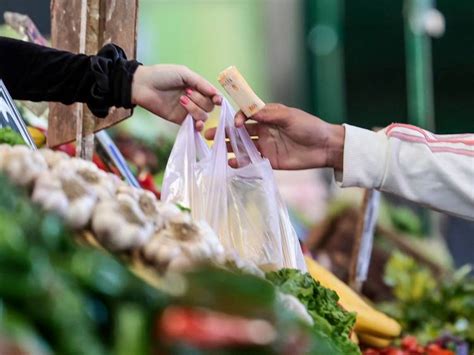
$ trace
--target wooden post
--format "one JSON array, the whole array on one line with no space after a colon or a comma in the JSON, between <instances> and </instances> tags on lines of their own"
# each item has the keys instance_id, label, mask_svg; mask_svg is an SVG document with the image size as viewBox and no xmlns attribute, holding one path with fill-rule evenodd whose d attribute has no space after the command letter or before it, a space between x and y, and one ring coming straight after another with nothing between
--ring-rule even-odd
<instances>
[{"instance_id":1,"label":"wooden post","mask_svg":"<svg viewBox=\"0 0 474 355\"><path fill-rule=\"evenodd\" d=\"M138 0L51 0L52 29L52 43L53 47L78 53L95 54L106 43L114 43L123 48L129 59L135 58L136 46L136 30L138 6ZM53 102L50 106L50 112L48 122L48 146L53 147L76 140L78 153L81 157L91 159L93 152L93 133L117 123L131 115L131 110L112 108L105 119L97 119L84 104L76 104L68 106Z\"/></svg>"}]
</instances>

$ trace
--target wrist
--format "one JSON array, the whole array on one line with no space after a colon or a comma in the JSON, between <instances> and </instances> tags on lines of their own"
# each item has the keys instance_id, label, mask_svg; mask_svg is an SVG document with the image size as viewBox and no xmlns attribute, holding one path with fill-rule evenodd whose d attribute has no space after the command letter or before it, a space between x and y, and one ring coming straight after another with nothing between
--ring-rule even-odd
<instances>
[{"instance_id":1,"label":"wrist","mask_svg":"<svg viewBox=\"0 0 474 355\"><path fill-rule=\"evenodd\" d=\"M327 166L333 168L337 171L343 171L344 149L345 130L344 126L340 125L331 125L329 132L328 142L326 148Z\"/></svg>"},{"instance_id":2,"label":"wrist","mask_svg":"<svg viewBox=\"0 0 474 355\"><path fill-rule=\"evenodd\" d=\"M131 89L131 103L134 105L139 105L139 102L140 92L143 80L144 75L144 71L146 71L146 67L143 65L138 65L133 75Z\"/></svg>"}]
</instances>

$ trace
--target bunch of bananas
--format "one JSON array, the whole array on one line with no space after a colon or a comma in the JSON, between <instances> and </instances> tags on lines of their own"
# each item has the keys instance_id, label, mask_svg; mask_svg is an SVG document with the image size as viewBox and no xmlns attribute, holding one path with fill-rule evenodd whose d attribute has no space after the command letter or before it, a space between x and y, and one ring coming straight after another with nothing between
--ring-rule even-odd
<instances>
[{"instance_id":1,"label":"bunch of bananas","mask_svg":"<svg viewBox=\"0 0 474 355\"><path fill-rule=\"evenodd\" d=\"M323 286L333 290L337 293L340 299L339 302L342 307L348 311L356 313L356 322L354 330L361 343L376 347L387 347L401 332L401 326L397 321L378 311L365 302L361 297L333 274L323 267L310 257L305 257L307 267L309 272L314 279L320 282Z\"/></svg>"}]
</instances>

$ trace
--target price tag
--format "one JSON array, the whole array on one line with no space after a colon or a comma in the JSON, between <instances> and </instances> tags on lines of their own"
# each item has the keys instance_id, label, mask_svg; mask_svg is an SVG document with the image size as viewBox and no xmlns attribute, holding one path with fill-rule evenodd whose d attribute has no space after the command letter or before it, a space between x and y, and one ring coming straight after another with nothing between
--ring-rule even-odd
<instances>
[{"instance_id":1,"label":"price tag","mask_svg":"<svg viewBox=\"0 0 474 355\"><path fill-rule=\"evenodd\" d=\"M2 80L0 80L0 128L9 127L19 133L25 142L30 148L36 150L36 146L33 141L19 112L18 111L14 102L7 90Z\"/></svg>"}]
</instances>

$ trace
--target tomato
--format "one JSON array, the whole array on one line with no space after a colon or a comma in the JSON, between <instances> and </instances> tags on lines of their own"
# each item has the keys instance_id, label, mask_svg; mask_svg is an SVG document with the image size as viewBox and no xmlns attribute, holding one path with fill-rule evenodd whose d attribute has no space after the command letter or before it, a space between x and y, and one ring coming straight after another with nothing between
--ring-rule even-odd
<instances>
[{"instance_id":1,"label":"tomato","mask_svg":"<svg viewBox=\"0 0 474 355\"><path fill-rule=\"evenodd\" d=\"M368 349L367 349L363 351L363 355L381 355L381 352L377 349L370 348Z\"/></svg>"},{"instance_id":2,"label":"tomato","mask_svg":"<svg viewBox=\"0 0 474 355\"><path fill-rule=\"evenodd\" d=\"M434 343L429 345L426 348L426 354L429 355L455 355L455 353L450 350L443 349L440 345Z\"/></svg>"},{"instance_id":3,"label":"tomato","mask_svg":"<svg viewBox=\"0 0 474 355\"><path fill-rule=\"evenodd\" d=\"M388 351L383 354L390 355L407 355L406 352L398 348L387 348Z\"/></svg>"},{"instance_id":4,"label":"tomato","mask_svg":"<svg viewBox=\"0 0 474 355\"><path fill-rule=\"evenodd\" d=\"M418 344L416 337L412 336L406 336L401 340L402 349L410 351L414 351L417 350Z\"/></svg>"}]
</instances>

